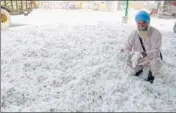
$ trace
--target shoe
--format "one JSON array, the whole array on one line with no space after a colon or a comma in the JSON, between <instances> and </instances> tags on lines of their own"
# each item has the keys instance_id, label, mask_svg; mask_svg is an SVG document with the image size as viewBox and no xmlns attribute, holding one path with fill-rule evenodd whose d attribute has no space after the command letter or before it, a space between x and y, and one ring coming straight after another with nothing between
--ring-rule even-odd
<instances>
[{"instance_id":1,"label":"shoe","mask_svg":"<svg viewBox=\"0 0 176 113\"><path fill-rule=\"evenodd\" d=\"M148 76L147 81L150 81L148 82L153 83L154 79L154 76L153 76L151 71L150 70Z\"/></svg>"},{"instance_id":2,"label":"shoe","mask_svg":"<svg viewBox=\"0 0 176 113\"><path fill-rule=\"evenodd\" d=\"M135 76L139 76L143 71L143 69L139 70L138 72L136 72Z\"/></svg>"}]
</instances>

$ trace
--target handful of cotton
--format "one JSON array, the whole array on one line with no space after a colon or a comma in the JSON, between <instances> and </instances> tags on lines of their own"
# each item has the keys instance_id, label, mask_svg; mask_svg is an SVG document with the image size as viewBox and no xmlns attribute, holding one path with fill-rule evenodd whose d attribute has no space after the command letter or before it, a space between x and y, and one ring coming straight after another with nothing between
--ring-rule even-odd
<instances>
[{"instance_id":1,"label":"handful of cotton","mask_svg":"<svg viewBox=\"0 0 176 113\"><path fill-rule=\"evenodd\" d=\"M139 62L137 61L143 57L141 53L139 52L134 52L134 54L131 59L133 69L134 68L135 68L138 63Z\"/></svg>"}]
</instances>

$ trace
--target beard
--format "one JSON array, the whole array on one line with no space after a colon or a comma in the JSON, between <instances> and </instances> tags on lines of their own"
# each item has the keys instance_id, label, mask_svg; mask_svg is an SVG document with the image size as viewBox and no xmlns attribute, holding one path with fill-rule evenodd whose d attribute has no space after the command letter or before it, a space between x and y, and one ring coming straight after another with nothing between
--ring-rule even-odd
<instances>
[{"instance_id":1,"label":"beard","mask_svg":"<svg viewBox=\"0 0 176 113\"><path fill-rule=\"evenodd\" d=\"M142 30L144 29L138 30L140 29L137 30L139 35L141 38L146 39L149 37L149 31L150 27L146 28L148 29Z\"/></svg>"}]
</instances>

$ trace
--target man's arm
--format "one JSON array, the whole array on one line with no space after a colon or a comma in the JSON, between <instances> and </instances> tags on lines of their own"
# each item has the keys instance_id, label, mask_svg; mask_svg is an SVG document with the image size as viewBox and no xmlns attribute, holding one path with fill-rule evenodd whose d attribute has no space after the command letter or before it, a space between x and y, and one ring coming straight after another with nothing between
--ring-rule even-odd
<instances>
[{"instance_id":1,"label":"man's arm","mask_svg":"<svg viewBox=\"0 0 176 113\"><path fill-rule=\"evenodd\" d=\"M157 32L155 36L157 37L152 41L150 42L152 43L151 46L152 44L151 51L147 51L146 54L147 52L147 57L149 58L153 58L158 57L158 56L160 53L161 47L162 37L160 32L158 32L158 34Z\"/></svg>"},{"instance_id":2,"label":"man's arm","mask_svg":"<svg viewBox=\"0 0 176 113\"><path fill-rule=\"evenodd\" d=\"M134 41L135 37L135 32L133 32L129 35L128 39L125 44L124 49L126 51L131 52L134 44L135 42L134 43L135 39Z\"/></svg>"}]
</instances>

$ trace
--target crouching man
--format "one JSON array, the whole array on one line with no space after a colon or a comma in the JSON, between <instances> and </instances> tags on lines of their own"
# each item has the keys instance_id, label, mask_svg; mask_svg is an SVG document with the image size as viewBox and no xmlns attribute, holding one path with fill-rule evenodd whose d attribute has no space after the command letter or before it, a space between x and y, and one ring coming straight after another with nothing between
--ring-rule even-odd
<instances>
[{"instance_id":1,"label":"crouching man","mask_svg":"<svg viewBox=\"0 0 176 113\"><path fill-rule=\"evenodd\" d=\"M128 57L127 64L133 71L132 75L138 76L143 72L143 68L146 67L150 68L149 69L147 81L153 83L154 79L154 78L159 72L162 66L162 56L160 51L161 47L161 43L162 39L161 33L155 28L151 26L150 25L150 16L147 12L143 11L141 11L136 14L135 19L137 26L137 30L133 31L129 36L124 48L120 51L122 52L125 51L128 53Z\"/></svg>"}]
</instances>

